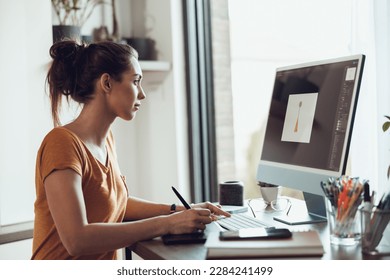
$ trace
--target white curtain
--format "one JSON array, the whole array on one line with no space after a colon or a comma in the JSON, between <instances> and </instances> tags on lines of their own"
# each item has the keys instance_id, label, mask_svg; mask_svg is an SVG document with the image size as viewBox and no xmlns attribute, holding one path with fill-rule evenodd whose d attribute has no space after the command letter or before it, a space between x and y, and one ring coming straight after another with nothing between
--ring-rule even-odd
<instances>
[{"instance_id":1,"label":"white curtain","mask_svg":"<svg viewBox=\"0 0 390 280\"><path fill-rule=\"evenodd\" d=\"M388 167L390 163L390 137L389 133L383 133L381 126L385 120L384 115L390 115L390 57L389 53L390 49L390 3L386 0L354 0L352 7L352 24L351 53L362 53L366 55L366 61L361 88L357 113L355 121L353 138L351 145L351 173L355 176L359 176L370 180L372 188L376 190L379 194L389 191L390 187L390 183L386 176Z\"/></svg>"}]
</instances>

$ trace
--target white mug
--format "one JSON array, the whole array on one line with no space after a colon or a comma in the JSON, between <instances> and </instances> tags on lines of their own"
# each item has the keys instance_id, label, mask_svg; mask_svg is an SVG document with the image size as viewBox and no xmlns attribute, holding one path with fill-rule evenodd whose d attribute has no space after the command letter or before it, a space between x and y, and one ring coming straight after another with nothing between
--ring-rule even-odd
<instances>
[{"instance_id":1,"label":"white mug","mask_svg":"<svg viewBox=\"0 0 390 280\"><path fill-rule=\"evenodd\" d=\"M280 186L260 186L260 191L263 199L266 204L271 204L272 201L277 200L279 194Z\"/></svg>"}]
</instances>

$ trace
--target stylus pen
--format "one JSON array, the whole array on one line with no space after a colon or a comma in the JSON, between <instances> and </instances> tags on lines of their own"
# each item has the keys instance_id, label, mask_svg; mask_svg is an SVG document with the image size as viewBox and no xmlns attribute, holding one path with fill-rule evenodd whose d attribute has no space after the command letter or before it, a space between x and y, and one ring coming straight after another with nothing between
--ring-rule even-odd
<instances>
[{"instance_id":1,"label":"stylus pen","mask_svg":"<svg viewBox=\"0 0 390 280\"><path fill-rule=\"evenodd\" d=\"M172 190L173 190L175 194L179 199L186 209L191 209L191 207L184 199L181 195L175 188L175 187L172 186Z\"/></svg>"}]
</instances>

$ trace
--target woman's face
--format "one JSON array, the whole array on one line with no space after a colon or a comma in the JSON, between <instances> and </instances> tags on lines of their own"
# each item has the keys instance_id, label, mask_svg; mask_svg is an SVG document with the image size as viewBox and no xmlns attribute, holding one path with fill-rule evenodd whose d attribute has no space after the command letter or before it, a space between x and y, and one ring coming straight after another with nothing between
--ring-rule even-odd
<instances>
[{"instance_id":1,"label":"woman's face","mask_svg":"<svg viewBox=\"0 0 390 280\"><path fill-rule=\"evenodd\" d=\"M127 71L122 74L122 79L119 83L119 81L112 80L112 87L109 101L111 109L115 115L125 120L132 120L135 116L137 111L140 109L141 103L140 101L146 97L141 85L142 75L142 71L138 62L136 58L131 58L131 69Z\"/></svg>"}]
</instances>

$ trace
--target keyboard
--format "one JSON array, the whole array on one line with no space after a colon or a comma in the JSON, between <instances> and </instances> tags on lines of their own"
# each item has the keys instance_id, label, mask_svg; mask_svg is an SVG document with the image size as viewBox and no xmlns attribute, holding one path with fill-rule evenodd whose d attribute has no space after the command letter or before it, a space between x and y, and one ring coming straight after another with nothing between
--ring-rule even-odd
<instances>
[{"instance_id":1,"label":"keyboard","mask_svg":"<svg viewBox=\"0 0 390 280\"><path fill-rule=\"evenodd\" d=\"M237 230L245 228L260 228L258 227L265 228L270 227L270 226L262 222L258 219L257 219L245 214L241 214L237 213L239 214L232 214L231 217L218 219L217 222L220 226L228 230Z\"/></svg>"}]
</instances>

